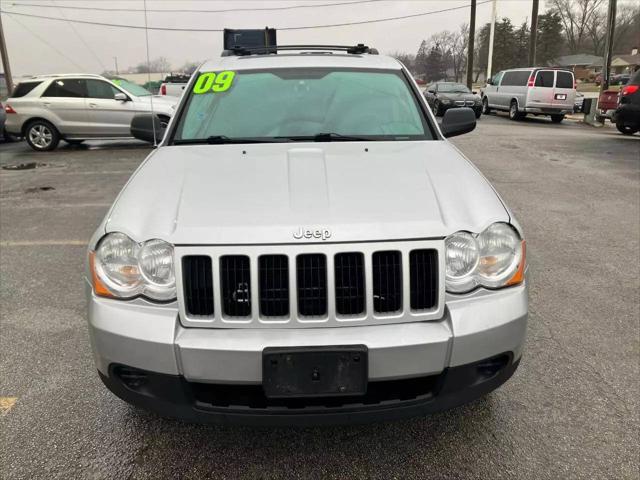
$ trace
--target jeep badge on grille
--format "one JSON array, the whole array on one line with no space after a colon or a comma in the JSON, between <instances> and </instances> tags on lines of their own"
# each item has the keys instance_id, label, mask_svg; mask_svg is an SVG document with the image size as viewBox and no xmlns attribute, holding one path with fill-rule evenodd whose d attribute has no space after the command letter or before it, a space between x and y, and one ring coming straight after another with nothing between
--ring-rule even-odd
<instances>
[{"instance_id":1,"label":"jeep badge on grille","mask_svg":"<svg viewBox=\"0 0 640 480\"><path fill-rule=\"evenodd\" d=\"M317 239L321 239L325 241L331 237L331 231L328 229L310 229L301 227L293 233L293 237L298 240L303 239L310 239L314 238Z\"/></svg>"}]
</instances>

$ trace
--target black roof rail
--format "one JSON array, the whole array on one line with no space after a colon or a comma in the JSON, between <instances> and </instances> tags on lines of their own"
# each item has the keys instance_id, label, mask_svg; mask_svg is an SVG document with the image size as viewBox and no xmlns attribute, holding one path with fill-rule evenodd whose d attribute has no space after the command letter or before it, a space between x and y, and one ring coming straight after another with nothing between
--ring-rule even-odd
<instances>
[{"instance_id":1,"label":"black roof rail","mask_svg":"<svg viewBox=\"0 0 640 480\"><path fill-rule=\"evenodd\" d=\"M331 45L283 45L261 46L250 47L236 46L231 49L223 51L222 56L229 56L234 55L238 56L266 54L275 53L279 51L293 51L297 50L314 51L343 51L349 54L371 54L378 55L377 49L369 47L363 44L358 44L353 46Z\"/></svg>"}]
</instances>

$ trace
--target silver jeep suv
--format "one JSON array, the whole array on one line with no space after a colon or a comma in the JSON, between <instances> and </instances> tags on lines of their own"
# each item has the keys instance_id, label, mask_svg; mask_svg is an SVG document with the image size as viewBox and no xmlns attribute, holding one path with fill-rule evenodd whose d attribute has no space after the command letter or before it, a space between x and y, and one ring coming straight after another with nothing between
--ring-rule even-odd
<instances>
[{"instance_id":1,"label":"silver jeep suv","mask_svg":"<svg viewBox=\"0 0 640 480\"><path fill-rule=\"evenodd\" d=\"M167 122L174 111L176 100L153 95L149 91L124 79L108 79L98 75L84 74L64 74L33 77L18 84L5 103L5 111L7 115L5 128L8 133L25 137L29 145L36 151L47 151L55 149L61 139L71 144L78 144L87 139L131 138L130 127L134 115L155 111L161 121Z\"/></svg>"},{"instance_id":2,"label":"silver jeep suv","mask_svg":"<svg viewBox=\"0 0 640 480\"><path fill-rule=\"evenodd\" d=\"M165 415L195 421L228 422L270 425L355 422L419 415L466 403L498 387L515 372L521 357L528 317L525 246L521 227L487 180L445 137L466 133L475 127L474 112L465 108L448 110L439 127L408 71L396 60L360 47L276 47L259 54L243 49L202 65L189 83L159 147L150 154L128 182L90 241L86 274L89 330L98 373L107 387L127 402ZM152 117L134 119L141 131L152 132Z\"/></svg>"}]
</instances>

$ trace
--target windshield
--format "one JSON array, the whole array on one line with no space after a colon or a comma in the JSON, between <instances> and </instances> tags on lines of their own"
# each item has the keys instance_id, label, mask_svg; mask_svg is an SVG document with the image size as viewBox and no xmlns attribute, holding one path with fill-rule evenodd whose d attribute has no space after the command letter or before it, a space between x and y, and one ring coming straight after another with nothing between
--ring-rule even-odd
<instances>
[{"instance_id":1,"label":"windshield","mask_svg":"<svg viewBox=\"0 0 640 480\"><path fill-rule=\"evenodd\" d=\"M142 86L141 86L123 79L113 79L112 82L128 92L135 96L149 96L153 94Z\"/></svg>"},{"instance_id":2,"label":"windshield","mask_svg":"<svg viewBox=\"0 0 640 480\"><path fill-rule=\"evenodd\" d=\"M433 137L415 97L401 71L383 70L306 68L217 72L220 85L203 81L213 73L200 73L189 94L185 108L179 119L173 139L173 143L195 143L209 139L210 143L225 143L240 139L255 141L346 141L369 140L425 140Z\"/></svg>"},{"instance_id":3,"label":"windshield","mask_svg":"<svg viewBox=\"0 0 640 480\"><path fill-rule=\"evenodd\" d=\"M447 93L471 93L468 87L462 84L454 83L439 83L438 86L438 92Z\"/></svg>"}]
</instances>

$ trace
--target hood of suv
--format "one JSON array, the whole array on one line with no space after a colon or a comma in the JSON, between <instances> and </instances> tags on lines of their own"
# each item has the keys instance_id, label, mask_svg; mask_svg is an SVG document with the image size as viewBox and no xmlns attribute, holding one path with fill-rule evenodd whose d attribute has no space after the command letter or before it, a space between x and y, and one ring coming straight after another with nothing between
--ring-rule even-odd
<instances>
[{"instance_id":1,"label":"hood of suv","mask_svg":"<svg viewBox=\"0 0 640 480\"><path fill-rule=\"evenodd\" d=\"M418 142L372 142L294 143L231 145L168 146L157 149L138 170L120 194L107 219L106 230L124 232L137 241L159 238L175 244L247 244L309 242L345 242L443 237L458 230L480 231L493 221L508 221L509 217L500 199L484 177L450 143L443 141ZM300 229L326 232L320 235L298 238Z\"/></svg>"}]
</instances>

